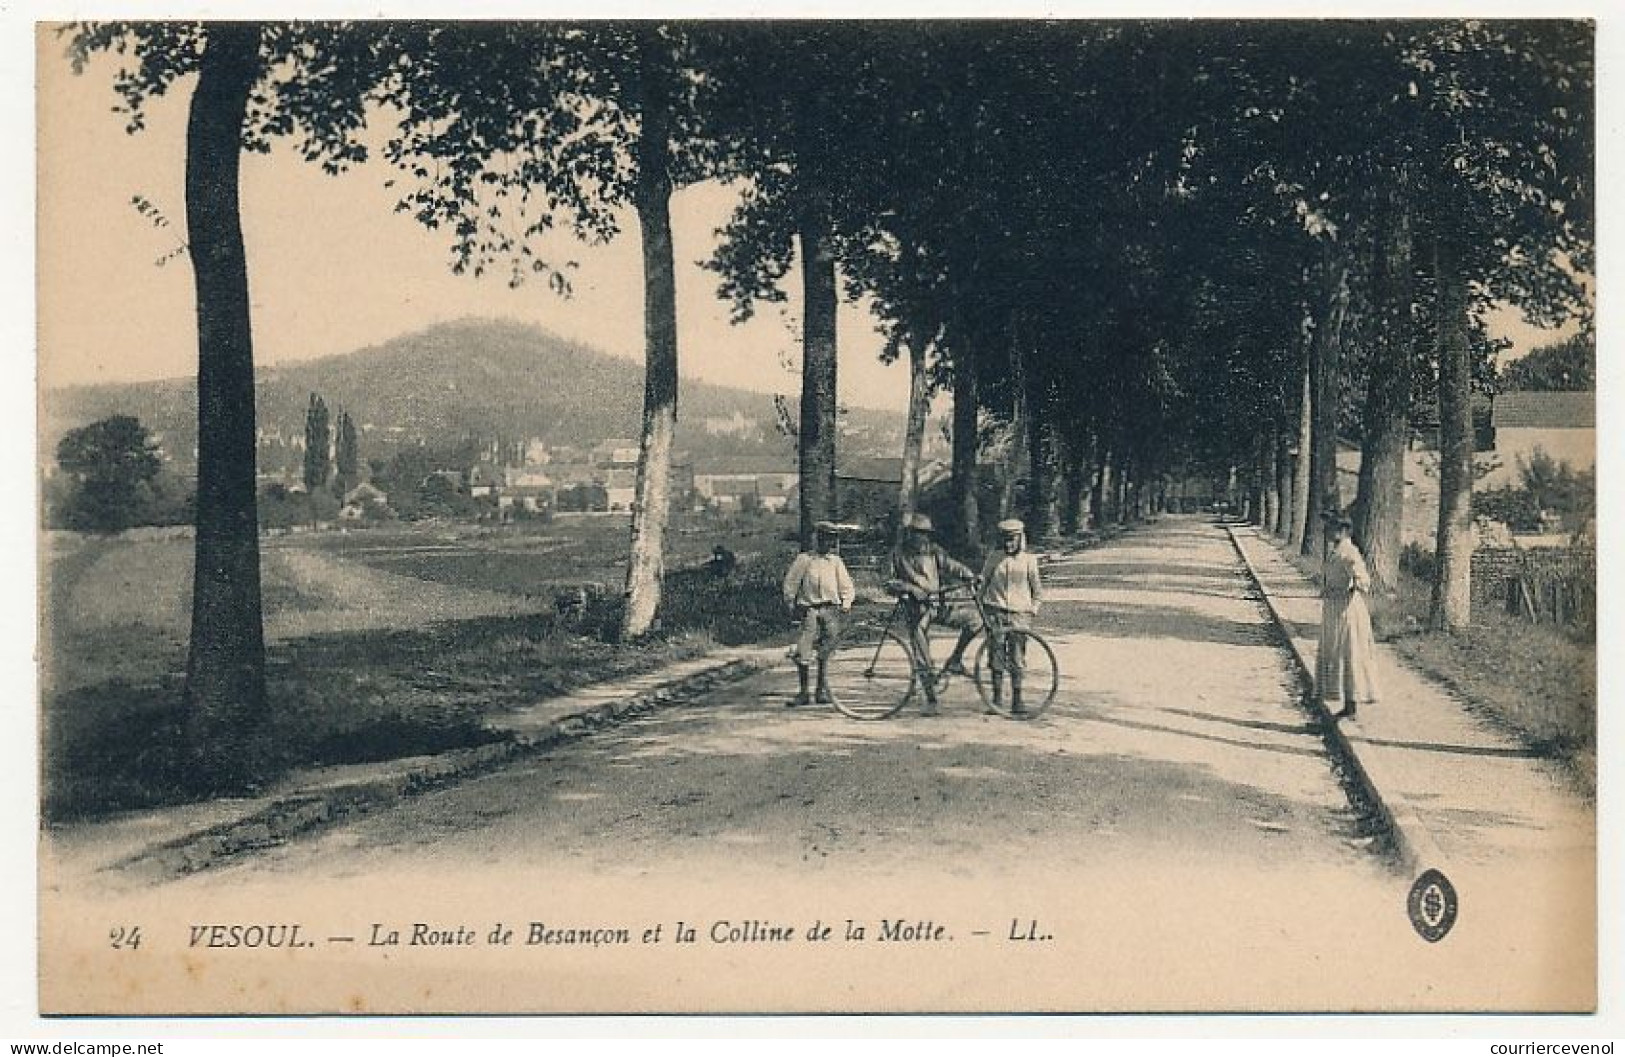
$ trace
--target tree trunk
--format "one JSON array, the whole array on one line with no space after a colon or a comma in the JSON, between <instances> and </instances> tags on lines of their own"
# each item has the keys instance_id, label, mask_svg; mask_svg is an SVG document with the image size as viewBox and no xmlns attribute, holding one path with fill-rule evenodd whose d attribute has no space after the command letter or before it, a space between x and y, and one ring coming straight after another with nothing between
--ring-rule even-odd
<instances>
[{"instance_id":1,"label":"tree trunk","mask_svg":"<svg viewBox=\"0 0 1625 1057\"><path fill-rule=\"evenodd\" d=\"M256 492L255 392L249 293L240 212L239 181L242 128L251 91L260 72L258 23L211 23L189 112L185 174L187 233L194 273L198 327L198 449L194 585L187 671L183 693L186 739L192 777L199 791L234 791L251 785L261 761L260 738L267 712Z\"/></svg>"},{"instance_id":2,"label":"tree trunk","mask_svg":"<svg viewBox=\"0 0 1625 1057\"><path fill-rule=\"evenodd\" d=\"M643 122L638 144L637 211L641 235L644 269L646 366L643 417L621 631L623 641L643 635L651 629L659 606L664 569L664 540L670 509L670 467L675 435L679 383L673 245L670 221L669 122L666 82L668 63L657 27L642 30L639 48Z\"/></svg>"},{"instance_id":3,"label":"tree trunk","mask_svg":"<svg viewBox=\"0 0 1625 1057\"><path fill-rule=\"evenodd\" d=\"M1059 533L1055 434L1050 403L1041 372L1029 366L1022 374L1026 389L1025 403L1027 416L1028 479L1026 521L1028 538L1035 541L1052 541Z\"/></svg>"},{"instance_id":4,"label":"tree trunk","mask_svg":"<svg viewBox=\"0 0 1625 1057\"><path fill-rule=\"evenodd\" d=\"M1092 514L1097 527L1117 520L1116 493L1117 488L1115 468L1117 457L1115 452L1108 450L1101 460L1098 476L1098 481L1094 498L1095 504Z\"/></svg>"},{"instance_id":5,"label":"tree trunk","mask_svg":"<svg viewBox=\"0 0 1625 1057\"><path fill-rule=\"evenodd\" d=\"M1434 629L1454 632L1467 629L1470 619L1472 537L1473 437L1471 414L1471 372L1467 286L1453 250L1442 240L1435 244L1435 269L1438 287L1438 311L1440 495L1435 572L1429 622Z\"/></svg>"},{"instance_id":6,"label":"tree trunk","mask_svg":"<svg viewBox=\"0 0 1625 1057\"><path fill-rule=\"evenodd\" d=\"M1067 536L1076 536L1083 528L1087 517L1088 487L1087 477L1088 467L1084 442L1075 437L1063 446L1063 494L1061 524L1061 532Z\"/></svg>"},{"instance_id":7,"label":"tree trunk","mask_svg":"<svg viewBox=\"0 0 1625 1057\"><path fill-rule=\"evenodd\" d=\"M1276 443L1273 429L1262 434L1259 466L1262 494L1262 517L1259 527L1265 532L1273 532L1277 521L1280 502L1276 461Z\"/></svg>"},{"instance_id":8,"label":"tree trunk","mask_svg":"<svg viewBox=\"0 0 1625 1057\"><path fill-rule=\"evenodd\" d=\"M1012 334L1009 359L1013 397L1011 418L1008 428L1008 443L1000 474L999 520L1012 518L1015 501L1016 486L1025 452L1027 433L1027 386L1023 353Z\"/></svg>"},{"instance_id":9,"label":"tree trunk","mask_svg":"<svg viewBox=\"0 0 1625 1057\"><path fill-rule=\"evenodd\" d=\"M1310 496L1312 437L1312 339L1306 337L1301 359L1297 432L1297 452L1292 461L1292 478L1289 547L1304 547L1311 506Z\"/></svg>"},{"instance_id":10,"label":"tree trunk","mask_svg":"<svg viewBox=\"0 0 1625 1057\"><path fill-rule=\"evenodd\" d=\"M1343 328L1349 296L1346 264L1334 258L1326 268L1326 302L1314 340L1312 407L1311 509L1306 524L1303 552L1318 559L1325 544L1321 513L1342 511L1342 504L1336 464L1339 398Z\"/></svg>"},{"instance_id":11,"label":"tree trunk","mask_svg":"<svg viewBox=\"0 0 1625 1057\"><path fill-rule=\"evenodd\" d=\"M830 234L828 213L819 194L808 194L802 213L799 232L803 285L803 357L799 441L801 539L803 547L811 550L816 521L836 519L839 515L836 491L837 393L837 342L836 329L837 295L834 248Z\"/></svg>"},{"instance_id":12,"label":"tree trunk","mask_svg":"<svg viewBox=\"0 0 1625 1057\"><path fill-rule=\"evenodd\" d=\"M953 348L953 396L951 485L957 517L958 540L965 553L972 553L979 548L980 536L978 492L979 404L976 374L969 343L962 329L956 329Z\"/></svg>"},{"instance_id":13,"label":"tree trunk","mask_svg":"<svg viewBox=\"0 0 1625 1057\"><path fill-rule=\"evenodd\" d=\"M1388 596L1397 593L1402 536L1405 456L1408 447L1413 349L1411 319L1412 288L1411 237L1408 214L1403 205L1394 204L1391 225L1378 256L1379 328L1369 373L1362 425L1363 438L1359 485L1354 512L1354 536L1367 561L1375 595Z\"/></svg>"},{"instance_id":14,"label":"tree trunk","mask_svg":"<svg viewBox=\"0 0 1625 1057\"><path fill-rule=\"evenodd\" d=\"M1276 519L1269 527L1269 532L1279 540L1285 540L1292 532L1292 446L1284 424L1280 424L1276 429L1272 459L1276 476L1274 487L1276 491Z\"/></svg>"},{"instance_id":15,"label":"tree trunk","mask_svg":"<svg viewBox=\"0 0 1625 1057\"><path fill-rule=\"evenodd\" d=\"M930 398L926 370L926 341L918 336L911 336L908 344L910 373L910 393L902 457L902 477L899 500L899 539L908 519L918 509L919 493L919 476L925 430Z\"/></svg>"},{"instance_id":16,"label":"tree trunk","mask_svg":"<svg viewBox=\"0 0 1625 1057\"><path fill-rule=\"evenodd\" d=\"M1130 520L1129 498L1130 498L1129 484L1132 478L1132 461L1127 457L1120 459L1118 466L1114 468L1114 477L1115 493L1114 498L1115 520L1120 526Z\"/></svg>"}]
</instances>

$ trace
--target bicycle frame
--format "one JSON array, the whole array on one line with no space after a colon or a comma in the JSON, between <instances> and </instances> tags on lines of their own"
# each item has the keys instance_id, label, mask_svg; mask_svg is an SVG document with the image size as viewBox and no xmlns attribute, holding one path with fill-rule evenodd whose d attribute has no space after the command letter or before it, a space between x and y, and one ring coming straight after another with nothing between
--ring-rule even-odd
<instances>
[{"instance_id":1,"label":"bicycle frame","mask_svg":"<svg viewBox=\"0 0 1625 1057\"><path fill-rule=\"evenodd\" d=\"M959 584L933 593L931 597L937 605L942 605L952 597L967 596L975 606L981 625L977 634L986 634L997 639L1005 633L1005 621L990 617L979 590L972 584ZM901 591L893 591L894 605L884 624L868 667L870 674L876 668L885 640L884 632L894 627L905 628L909 633L904 642L913 643L913 628L906 627L904 601L907 594ZM914 657L911 650L911 659L917 675L934 677L936 673L928 657ZM926 645L929 650L928 627Z\"/></svg>"}]
</instances>

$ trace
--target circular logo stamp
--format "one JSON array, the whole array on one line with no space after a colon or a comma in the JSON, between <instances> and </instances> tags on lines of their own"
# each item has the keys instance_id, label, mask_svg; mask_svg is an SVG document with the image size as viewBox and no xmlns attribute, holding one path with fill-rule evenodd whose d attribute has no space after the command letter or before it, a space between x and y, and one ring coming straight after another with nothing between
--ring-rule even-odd
<instances>
[{"instance_id":1,"label":"circular logo stamp","mask_svg":"<svg viewBox=\"0 0 1625 1057\"><path fill-rule=\"evenodd\" d=\"M1429 869L1419 876L1410 888L1407 900L1407 909L1410 920L1417 933L1429 942L1437 942L1450 932L1457 918L1458 910L1458 899L1456 891L1450 881L1437 869Z\"/></svg>"}]
</instances>

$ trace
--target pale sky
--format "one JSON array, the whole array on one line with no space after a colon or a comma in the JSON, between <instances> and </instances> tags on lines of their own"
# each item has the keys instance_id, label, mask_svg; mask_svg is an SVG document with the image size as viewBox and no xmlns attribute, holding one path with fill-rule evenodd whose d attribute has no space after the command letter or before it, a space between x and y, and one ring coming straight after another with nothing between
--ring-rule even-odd
<instances>
[{"instance_id":1,"label":"pale sky","mask_svg":"<svg viewBox=\"0 0 1625 1057\"><path fill-rule=\"evenodd\" d=\"M398 194L384 186L395 170L380 159L334 178L301 161L286 144L271 155L244 155L242 197L257 364L276 365L363 348L441 321L476 315L533 323L616 355L643 360L641 258L635 217L627 215L622 235L606 247L591 247L562 235L553 242L559 258L579 260L572 297L563 300L538 281L510 289L505 268L479 279L450 273L447 234L427 231L409 216L392 211ZM184 242L184 134L190 82L150 105L146 130L126 135L111 84L116 60L104 55L76 77L54 37L45 36L39 58L39 187L40 379L42 386L183 376L195 373L196 345L191 267L185 256L155 263ZM786 282L787 305L763 304L748 325L729 325L729 306L716 296L716 276L697 267L716 245L713 233L732 211L732 192L704 184L676 194L673 205L681 369L687 377L766 392L799 392L799 275L793 269ZM859 306L842 305L839 320L841 398L847 405L905 409L907 369L880 364L874 318ZM157 205L171 223L158 229L131 204L137 194Z\"/></svg>"}]
</instances>

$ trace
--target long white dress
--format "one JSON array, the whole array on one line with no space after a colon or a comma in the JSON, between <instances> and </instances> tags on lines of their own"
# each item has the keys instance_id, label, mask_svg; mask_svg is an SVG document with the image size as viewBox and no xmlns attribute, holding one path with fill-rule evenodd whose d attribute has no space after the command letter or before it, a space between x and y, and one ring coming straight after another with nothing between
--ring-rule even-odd
<instances>
[{"instance_id":1,"label":"long white dress","mask_svg":"<svg viewBox=\"0 0 1625 1057\"><path fill-rule=\"evenodd\" d=\"M1371 588L1370 577L1362 554L1350 539L1343 539L1327 556L1323 569L1322 594L1323 602L1321 635L1317 661L1317 689L1322 701L1333 703L1340 701L1360 705L1377 702L1379 695L1376 674L1376 650L1366 598Z\"/></svg>"}]
</instances>

